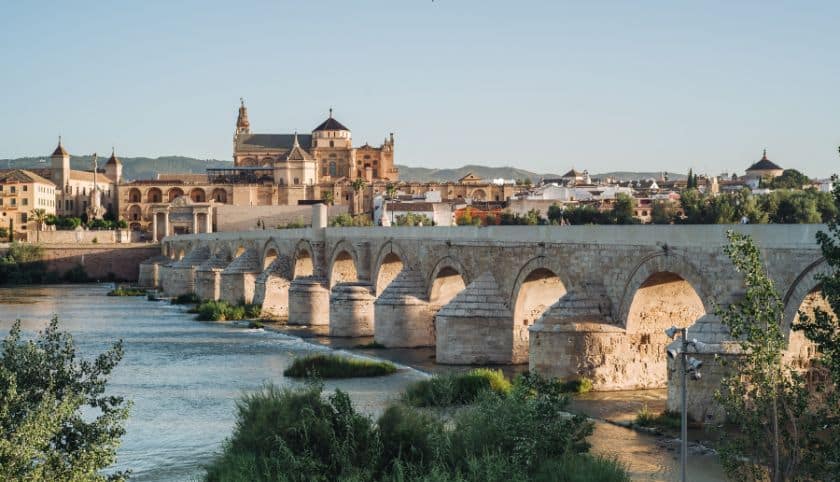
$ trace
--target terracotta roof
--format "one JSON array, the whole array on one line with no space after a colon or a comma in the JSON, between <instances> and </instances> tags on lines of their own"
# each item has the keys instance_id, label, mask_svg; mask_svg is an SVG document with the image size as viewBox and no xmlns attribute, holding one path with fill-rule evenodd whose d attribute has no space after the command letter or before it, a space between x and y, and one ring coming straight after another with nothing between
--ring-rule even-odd
<instances>
[{"instance_id":1,"label":"terracotta roof","mask_svg":"<svg viewBox=\"0 0 840 482\"><path fill-rule=\"evenodd\" d=\"M763 170L782 170L782 168L768 159L765 150L763 156L760 160L749 167L746 171Z\"/></svg>"},{"instance_id":2,"label":"terracotta roof","mask_svg":"<svg viewBox=\"0 0 840 482\"><path fill-rule=\"evenodd\" d=\"M335 119L331 116L314 129L313 132L323 131L344 130L349 131L349 129L345 126Z\"/></svg>"},{"instance_id":3,"label":"terracotta roof","mask_svg":"<svg viewBox=\"0 0 840 482\"><path fill-rule=\"evenodd\" d=\"M22 182L24 183L35 182L54 186L55 184L51 181L31 171L19 169L8 171L0 175L0 183L11 182Z\"/></svg>"}]
</instances>

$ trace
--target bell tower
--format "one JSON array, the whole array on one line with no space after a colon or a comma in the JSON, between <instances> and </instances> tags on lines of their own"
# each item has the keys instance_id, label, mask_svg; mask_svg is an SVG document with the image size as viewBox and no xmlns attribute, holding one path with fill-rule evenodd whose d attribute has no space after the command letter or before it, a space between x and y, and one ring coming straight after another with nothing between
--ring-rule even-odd
<instances>
[{"instance_id":1,"label":"bell tower","mask_svg":"<svg viewBox=\"0 0 840 482\"><path fill-rule=\"evenodd\" d=\"M69 180L70 174L70 154L63 148L61 136L59 136L58 144L51 156L51 179L62 192L65 190Z\"/></svg>"}]
</instances>

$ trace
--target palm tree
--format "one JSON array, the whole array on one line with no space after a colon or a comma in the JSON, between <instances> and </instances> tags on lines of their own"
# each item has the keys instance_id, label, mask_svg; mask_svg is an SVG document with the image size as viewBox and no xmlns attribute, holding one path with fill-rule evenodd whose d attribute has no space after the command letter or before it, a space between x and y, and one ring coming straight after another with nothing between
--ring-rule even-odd
<instances>
[{"instance_id":1,"label":"palm tree","mask_svg":"<svg viewBox=\"0 0 840 482\"><path fill-rule=\"evenodd\" d=\"M397 190L396 186L392 183L388 183L385 188L386 194L388 199L391 200L395 197Z\"/></svg>"},{"instance_id":2,"label":"palm tree","mask_svg":"<svg viewBox=\"0 0 840 482\"><path fill-rule=\"evenodd\" d=\"M360 193L365 189L366 185L366 181L362 178L357 178L353 180L351 185L354 192L354 205L356 213L360 212L361 208L360 204L358 200L360 197Z\"/></svg>"},{"instance_id":3,"label":"palm tree","mask_svg":"<svg viewBox=\"0 0 840 482\"><path fill-rule=\"evenodd\" d=\"M321 199L325 204L329 206L333 205L334 201L334 193L331 191L326 191L321 193Z\"/></svg>"},{"instance_id":4,"label":"palm tree","mask_svg":"<svg viewBox=\"0 0 840 482\"><path fill-rule=\"evenodd\" d=\"M36 225L36 238L37 242L40 242L40 232L42 228L48 217L45 209L37 208L32 210L30 214L30 218Z\"/></svg>"}]
</instances>

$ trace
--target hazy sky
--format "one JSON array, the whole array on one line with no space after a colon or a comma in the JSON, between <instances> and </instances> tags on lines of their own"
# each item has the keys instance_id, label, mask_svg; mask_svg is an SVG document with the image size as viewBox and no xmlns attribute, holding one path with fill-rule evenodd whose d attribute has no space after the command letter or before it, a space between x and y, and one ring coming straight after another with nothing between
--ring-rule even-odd
<instances>
[{"instance_id":1,"label":"hazy sky","mask_svg":"<svg viewBox=\"0 0 840 482\"><path fill-rule=\"evenodd\" d=\"M378 143L391 131L395 132L397 163L449 168L468 163L511 165L541 172L561 172L572 166L598 173L611 170L742 171L767 148L769 157L784 167L796 167L815 177L840 170L840 2L699 1L629 2L445 0L335 1L143 1L126 2L3 2L0 6L0 158L50 154L60 133L71 154L104 153L114 144L122 156L182 155L229 160L239 96L246 98L253 132L309 131L326 117L329 106L352 131L355 143Z\"/></svg>"}]
</instances>

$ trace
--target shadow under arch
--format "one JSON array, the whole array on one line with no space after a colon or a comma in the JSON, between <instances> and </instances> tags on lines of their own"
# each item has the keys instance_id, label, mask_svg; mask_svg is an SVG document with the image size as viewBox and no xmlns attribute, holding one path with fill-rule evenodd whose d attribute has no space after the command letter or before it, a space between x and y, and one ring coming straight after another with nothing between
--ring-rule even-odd
<instances>
[{"instance_id":1,"label":"shadow under arch","mask_svg":"<svg viewBox=\"0 0 840 482\"><path fill-rule=\"evenodd\" d=\"M316 264L313 247L309 241L305 239L300 239L295 246L293 256L293 270L292 274L293 278L308 277L314 276L316 271Z\"/></svg>"},{"instance_id":2,"label":"shadow under arch","mask_svg":"<svg viewBox=\"0 0 840 482\"><path fill-rule=\"evenodd\" d=\"M469 283L471 279L461 262L448 255L438 260L427 279L427 289L426 293L428 301L434 306L440 307L446 304L466 287Z\"/></svg>"},{"instance_id":3,"label":"shadow under arch","mask_svg":"<svg viewBox=\"0 0 840 482\"><path fill-rule=\"evenodd\" d=\"M330 289L337 284L341 283L358 281L358 255L352 244L345 239L341 239L333 248L330 257L328 276L329 287Z\"/></svg>"},{"instance_id":4,"label":"shadow under arch","mask_svg":"<svg viewBox=\"0 0 840 482\"><path fill-rule=\"evenodd\" d=\"M385 289L397 276L402 270L408 267L407 257L402 247L391 238L380 248L375 260L374 269L371 279L373 283L376 296L379 296Z\"/></svg>"},{"instance_id":5,"label":"shadow under arch","mask_svg":"<svg viewBox=\"0 0 840 482\"><path fill-rule=\"evenodd\" d=\"M512 309L514 316L514 324L528 326L534 323L549 307L555 303L567 292L570 282L562 269L559 262L554 262L546 256L537 256L527 261L520 269L516 277L509 299L509 305Z\"/></svg>"}]
</instances>

